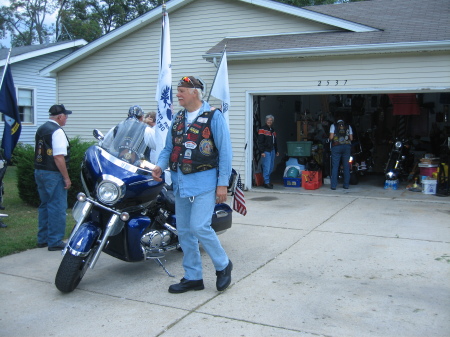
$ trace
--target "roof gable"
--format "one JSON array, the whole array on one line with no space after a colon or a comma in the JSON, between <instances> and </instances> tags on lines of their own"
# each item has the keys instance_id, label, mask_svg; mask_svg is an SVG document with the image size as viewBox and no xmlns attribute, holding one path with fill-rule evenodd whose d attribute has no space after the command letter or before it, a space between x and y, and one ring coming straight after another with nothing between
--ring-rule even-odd
<instances>
[{"instance_id":1,"label":"roof gable","mask_svg":"<svg viewBox=\"0 0 450 337\"><path fill-rule=\"evenodd\" d=\"M375 31L361 32L342 31L313 33L309 34L293 34L272 36L225 39L208 51L203 57L208 60L220 56L225 44L227 45L227 56L228 60L283 57L302 57L341 54L350 54L384 52L450 50L450 0L427 0L425 11L423 0L372 0L341 4L304 7L304 9L354 22L363 23L379 29Z\"/></svg>"},{"instance_id":2,"label":"roof gable","mask_svg":"<svg viewBox=\"0 0 450 337\"><path fill-rule=\"evenodd\" d=\"M58 72L76 63L111 44L119 40L151 23L161 19L161 6L152 10L138 18L118 28L96 40L90 43L84 47L49 66L45 68L41 71L41 75L55 77ZM238 0L234 1L277 12L316 22L335 27L340 30L345 30L354 32L377 31L377 29L368 26L342 19L300 8L268 0ZM175 11L197 0L171 0L166 5L167 11L169 15Z\"/></svg>"},{"instance_id":3,"label":"roof gable","mask_svg":"<svg viewBox=\"0 0 450 337\"><path fill-rule=\"evenodd\" d=\"M86 45L88 43L83 38L78 40L68 41L63 41L55 43L35 45L24 46L20 47L15 47L11 48L10 63L14 63L37 57L62 50L75 47L82 46ZM0 66L4 66L10 49L4 48L0 50Z\"/></svg>"}]
</instances>

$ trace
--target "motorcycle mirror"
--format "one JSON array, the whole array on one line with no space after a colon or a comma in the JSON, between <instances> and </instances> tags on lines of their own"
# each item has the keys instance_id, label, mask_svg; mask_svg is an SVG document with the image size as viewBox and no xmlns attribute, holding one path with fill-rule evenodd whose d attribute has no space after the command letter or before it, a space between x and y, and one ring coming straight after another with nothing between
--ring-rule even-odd
<instances>
[{"instance_id":1,"label":"motorcycle mirror","mask_svg":"<svg viewBox=\"0 0 450 337\"><path fill-rule=\"evenodd\" d=\"M93 136L98 140L104 140L104 136L101 131L97 130L99 129L94 129L93 132Z\"/></svg>"}]
</instances>

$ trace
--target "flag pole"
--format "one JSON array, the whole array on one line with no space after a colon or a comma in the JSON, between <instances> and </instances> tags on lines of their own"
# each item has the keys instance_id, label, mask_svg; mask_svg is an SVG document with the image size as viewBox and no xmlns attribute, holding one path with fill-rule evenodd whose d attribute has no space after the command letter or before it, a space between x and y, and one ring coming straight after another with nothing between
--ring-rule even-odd
<instances>
[{"instance_id":1,"label":"flag pole","mask_svg":"<svg viewBox=\"0 0 450 337\"><path fill-rule=\"evenodd\" d=\"M10 57L12 49L12 47L10 47L10 49L8 53L7 60L6 60L3 72L1 81L0 86L0 90L3 84L4 78L8 64L9 64Z\"/></svg>"},{"instance_id":2,"label":"flag pole","mask_svg":"<svg viewBox=\"0 0 450 337\"><path fill-rule=\"evenodd\" d=\"M160 67L161 67L163 60L164 41L164 34L161 34L160 51ZM164 32L164 17L166 14L167 13L165 1L163 0L162 7L162 21L163 25L162 29Z\"/></svg>"},{"instance_id":3,"label":"flag pole","mask_svg":"<svg viewBox=\"0 0 450 337\"><path fill-rule=\"evenodd\" d=\"M227 45L225 42L224 50L223 48L221 59L216 71L215 76L212 83L207 100L208 103L209 101L209 100L211 96L211 92L213 88L220 68L220 66L223 60L223 56L226 50Z\"/></svg>"}]
</instances>

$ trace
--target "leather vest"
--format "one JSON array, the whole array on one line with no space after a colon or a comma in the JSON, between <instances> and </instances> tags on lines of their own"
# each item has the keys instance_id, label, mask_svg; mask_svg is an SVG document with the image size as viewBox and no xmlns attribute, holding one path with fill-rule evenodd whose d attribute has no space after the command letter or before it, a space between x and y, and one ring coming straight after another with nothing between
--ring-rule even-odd
<instances>
[{"instance_id":1,"label":"leather vest","mask_svg":"<svg viewBox=\"0 0 450 337\"><path fill-rule=\"evenodd\" d=\"M218 151L215 145L211 129L211 121L215 111L206 111L196 117L185 132L186 124L186 110L182 110L177 113L171 130L173 146L172 152L169 159L169 166L171 170L178 171L178 165L182 173L187 174L203 171L218 167Z\"/></svg>"},{"instance_id":2,"label":"leather vest","mask_svg":"<svg viewBox=\"0 0 450 337\"><path fill-rule=\"evenodd\" d=\"M335 124L335 130L333 139L332 146L351 144L351 141L349 135L350 131L348 125L347 125L342 121Z\"/></svg>"},{"instance_id":3,"label":"leather vest","mask_svg":"<svg viewBox=\"0 0 450 337\"><path fill-rule=\"evenodd\" d=\"M38 128L35 137L35 156L34 165L35 169L47 170L52 171L59 171L56 165L53 157L53 153L52 136L55 131L61 128L58 124L48 121ZM70 150L70 144L67 150L67 156L65 156L65 160L67 168L69 168Z\"/></svg>"}]
</instances>

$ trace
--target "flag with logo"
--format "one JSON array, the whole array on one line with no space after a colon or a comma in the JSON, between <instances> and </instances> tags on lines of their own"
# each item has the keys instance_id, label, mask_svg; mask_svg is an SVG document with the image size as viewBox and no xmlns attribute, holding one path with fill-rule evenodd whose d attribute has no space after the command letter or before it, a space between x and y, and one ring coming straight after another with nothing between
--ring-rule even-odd
<instances>
[{"instance_id":1,"label":"flag with logo","mask_svg":"<svg viewBox=\"0 0 450 337\"><path fill-rule=\"evenodd\" d=\"M159 76L157 86L155 99L158 103L158 110L156 118L156 127L155 131L156 141L156 158L164 147L166 136L172 120L172 82L171 57L170 36L169 19L168 14L165 9L165 4L163 6L162 29L160 51Z\"/></svg>"},{"instance_id":2,"label":"flag with logo","mask_svg":"<svg viewBox=\"0 0 450 337\"><path fill-rule=\"evenodd\" d=\"M229 126L229 118L230 96L228 74L227 59L226 50L224 50L213 84L211 90L210 94L216 98L222 100L222 111L228 126Z\"/></svg>"},{"instance_id":3,"label":"flag with logo","mask_svg":"<svg viewBox=\"0 0 450 337\"><path fill-rule=\"evenodd\" d=\"M235 211L245 216L247 213L247 207L246 209L244 194L242 188L242 184L240 174L238 176L237 182L234 193L233 208Z\"/></svg>"},{"instance_id":4,"label":"flag with logo","mask_svg":"<svg viewBox=\"0 0 450 337\"><path fill-rule=\"evenodd\" d=\"M1 146L4 150L5 159L10 163L11 159L12 153L19 139L21 131L21 124L17 102L16 94L10 64L6 63L0 91L0 112L4 114L4 131Z\"/></svg>"}]
</instances>

